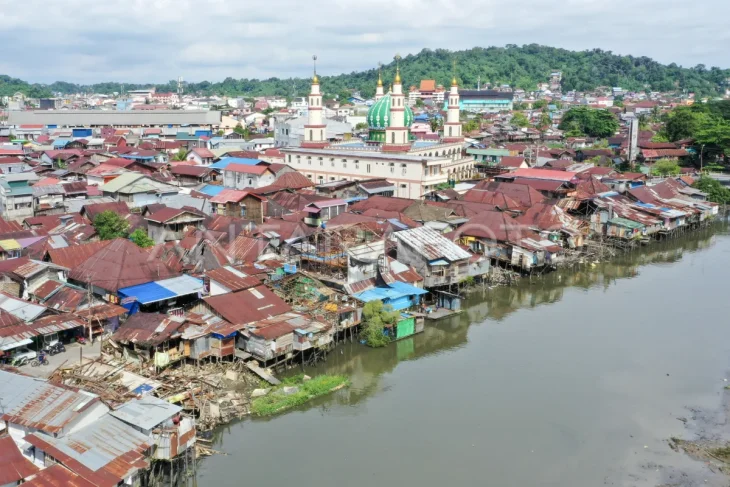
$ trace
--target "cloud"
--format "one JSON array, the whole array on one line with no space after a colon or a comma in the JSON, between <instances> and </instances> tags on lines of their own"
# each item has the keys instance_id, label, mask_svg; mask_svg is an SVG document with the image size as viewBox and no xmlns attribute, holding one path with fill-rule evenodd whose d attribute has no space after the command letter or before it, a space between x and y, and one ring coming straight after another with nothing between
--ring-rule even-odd
<instances>
[{"instance_id":1,"label":"cloud","mask_svg":"<svg viewBox=\"0 0 730 487\"><path fill-rule=\"evenodd\" d=\"M189 81L217 81L229 77L285 77L309 75L311 54L317 53L319 70L326 75L372 68L380 61L389 62L397 51L400 55L415 54L423 48L467 49L476 46L534 43L577 50L599 48L622 54L645 55L664 63L730 67L730 30L709 28L706 19L729 17L730 3L725 0L703 0L691 3L681 0L563 0L559 2L544 0L475 0L467 3L450 0L372 0L368 2L277 0L256 3L225 0L66 0L24 0L20 9L16 1L0 0L0 9L4 12L0 35L0 44L7 46L0 67L2 73L36 82L67 81L85 83L105 81L162 82L182 76Z\"/></svg>"}]
</instances>

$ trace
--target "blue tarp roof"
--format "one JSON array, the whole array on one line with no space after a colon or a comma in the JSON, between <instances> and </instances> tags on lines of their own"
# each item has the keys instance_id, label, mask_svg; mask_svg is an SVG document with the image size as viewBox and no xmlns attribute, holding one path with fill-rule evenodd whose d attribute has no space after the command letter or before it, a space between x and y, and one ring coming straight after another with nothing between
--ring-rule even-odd
<instances>
[{"instance_id":1,"label":"blue tarp roof","mask_svg":"<svg viewBox=\"0 0 730 487\"><path fill-rule=\"evenodd\" d=\"M134 297L136 301L142 304L147 304L199 292L203 287L203 281L187 275L183 275L178 277L127 287L119 289L119 295L123 297Z\"/></svg>"},{"instance_id":2,"label":"blue tarp roof","mask_svg":"<svg viewBox=\"0 0 730 487\"><path fill-rule=\"evenodd\" d=\"M353 295L360 300L366 302L377 300L394 300L402 297L427 294L427 291L409 284L398 281L396 281L384 287L373 288Z\"/></svg>"},{"instance_id":3,"label":"blue tarp roof","mask_svg":"<svg viewBox=\"0 0 730 487\"><path fill-rule=\"evenodd\" d=\"M55 147L60 147L62 148L66 146L72 140L68 139L64 139L61 138L54 140L52 146Z\"/></svg>"},{"instance_id":4,"label":"blue tarp roof","mask_svg":"<svg viewBox=\"0 0 730 487\"><path fill-rule=\"evenodd\" d=\"M146 304L173 298L177 296L175 293L165 288L154 282L147 283L123 288L119 290L119 294L125 297L134 297L139 303Z\"/></svg>"},{"instance_id":5,"label":"blue tarp roof","mask_svg":"<svg viewBox=\"0 0 730 487\"><path fill-rule=\"evenodd\" d=\"M209 196L216 196L226 188L222 186L212 185L207 185L197 190L198 191L205 194Z\"/></svg>"}]
</instances>

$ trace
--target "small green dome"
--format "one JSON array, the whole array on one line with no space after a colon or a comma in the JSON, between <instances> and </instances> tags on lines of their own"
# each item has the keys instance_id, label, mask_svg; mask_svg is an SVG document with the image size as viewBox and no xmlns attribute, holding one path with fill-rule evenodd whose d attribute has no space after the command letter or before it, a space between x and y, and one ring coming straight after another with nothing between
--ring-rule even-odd
<instances>
[{"instance_id":1,"label":"small green dome","mask_svg":"<svg viewBox=\"0 0 730 487\"><path fill-rule=\"evenodd\" d=\"M391 93L389 93L373 104L368 111L367 118L368 127L372 130L384 130L390 126ZM411 108L405 105L405 111L404 115L405 127L409 127L412 125L414 117Z\"/></svg>"}]
</instances>

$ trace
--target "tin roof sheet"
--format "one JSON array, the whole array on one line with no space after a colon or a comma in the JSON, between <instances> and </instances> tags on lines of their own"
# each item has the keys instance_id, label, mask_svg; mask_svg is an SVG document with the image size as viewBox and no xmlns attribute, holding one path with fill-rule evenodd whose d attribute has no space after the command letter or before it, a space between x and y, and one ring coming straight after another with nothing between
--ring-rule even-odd
<instances>
[{"instance_id":1,"label":"tin roof sheet","mask_svg":"<svg viewBox=\"0 0 730 487\"><path fill-rule=\"evenodd\" d=\"M49 434L61 433L65 426L83 415L85 409L90 403L98 401L97 395L85 392L78 392L53 385L43 380L29 377L0 370L0 397L3 397L3 408L2 419L6 421L37 429Z\"/></svg>"},{"instance_id":2,"label":"tin roof sheet","mask_svg":"<svg viewBox=\"0 0 730 487\"><path fill-rule=\"evenodd\" d=\"M39 471L39 469L21 453L11 436L4 436L0 438L0 485L16 485L19 481L27 479Z\"/></svg>"},{"instance_id":3,"label":"tin roof sheet","mask_svg":"<svg viewBox=\"0 0 730 487\"><path fill-rule=\"evenodd\" d=\"M153 396L145 396L145 397L133 400L126 403L117 409L110 412L111 415L120 420L143 429L150 430L167 421L180 412L183 408Z\"/></svg>"},{"instance_id":4,"label":"tin roof sheet","mask_svg":"<svg viewBox=\"0 0 730 487\"><path fill-rule=\"evenodd\" d=\"M470 254L442 235L434 230L426 226L422 226L408 230L404 230L393 234L394 237L412 248L427 260L432 260L443 258L454 261L470 258Z\"/></svg>"}]
</instances>

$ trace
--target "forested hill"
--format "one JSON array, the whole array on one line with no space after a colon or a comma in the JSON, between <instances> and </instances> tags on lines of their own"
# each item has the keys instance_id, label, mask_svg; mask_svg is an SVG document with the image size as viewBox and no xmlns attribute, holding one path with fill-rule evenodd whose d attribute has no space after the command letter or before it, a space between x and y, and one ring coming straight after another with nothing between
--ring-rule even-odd
<instances>
[{"instance_id":1,"label":"forested hill","mask_svg":"<svg viewBox=\"0 0 730 487\"><path fill-rule=\"evenodd\" d=\"M534 89L539 82L547 82L551 71L560 70L563 74L563 91L576 90L589 90L598 86L619 86L625 89L662 91L687 90L703 97L722 94L730 74L730 70L701 65L691 68L683 68L675 64L663 65L647 57L621 56L597 49L578 52L532 44L523 46L509 45L505 47L475 48L465 51L432 50L426 49L415 55L409 55L401 60L402 76L406 85L417 84L422 79L434 79L448 87L452 70L452 58L457 60L457 76L463 88L476 88L479 76L482 83L507 84L527 90ZM227 78L221 82L201 82L187 83L184 91L207 94L254 96L260 95L301 96L309 92L309 78L285 79L272 78L267 80ZM59 82L48 85L29 84L6 76L0 76L0 95L10 95L19 91L34 97L47 96L54 92L67 93L110 93L120 91L120 83L100 83L88 86ZM349 89L360 90L366 97L374 94L377 72L375 67L371 70L333 76L322 76L322 87L327 94L335 95ZM384 65L384 80L387 86L394 76L395 62ZM176 91L177 85L174 80L165 85L156 85L158 91ZM125 89L145 88L151 85L124 83Z\"/></svg>"}]
</instances>

